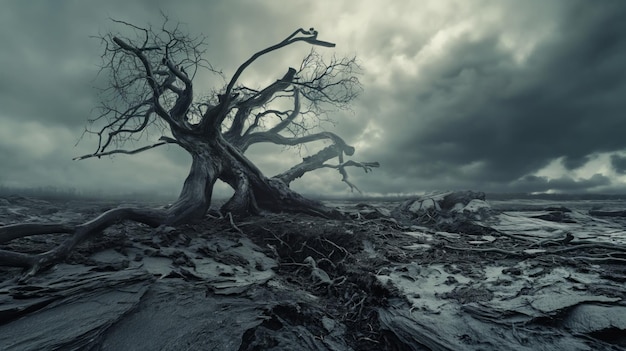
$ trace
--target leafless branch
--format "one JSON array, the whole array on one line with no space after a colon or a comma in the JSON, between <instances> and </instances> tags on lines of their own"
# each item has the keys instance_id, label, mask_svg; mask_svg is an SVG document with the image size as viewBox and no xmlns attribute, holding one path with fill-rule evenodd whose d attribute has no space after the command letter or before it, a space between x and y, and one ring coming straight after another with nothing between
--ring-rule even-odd
<instances>
[{"instance_id":1,"label":"leafless branch","mask_svg":"<svg viewBox=\"0 0 626 351\"><path fill-rule=\"evenodd\" d=\"M255 143L268 142L280 145L288 145L292 146L321 140L330 140L344 153L351 156L355 151L353 147L346 144L342 138L331 132L324 131L318 133L310 134L300 137L293 138L285 137L277 133L267 132L259 132L248 135L244 142L243 147L245 149L250 145Z\"/></svg>"},{"instance_id":2,"label":"leafless branch","mask_svg":"<svg viewBox=\"0 0 626 351\"><path fill-rule=\"evenodd\" d=\"M325 105L342 108L349 108L349 104L359 95L362 89L358 76L361 72L361 68L358 64L355 57L348 57L338 58L333 56L327 64L324 59L317 51L313 50L303 59L297 75L299 79L293 84L300 88L303 97L307 99L309 103L309 108L321 115L325 110Z\"/></svg>"},{"instance_id":3,"label":"leafless branch","mask_svg":"<svg viewBox=\"0 0 626 351\"><path fill-rule=\"evenodd\" d=\"M372 168L376 168L380 166L378 162L358 162L350 160L346 162L343 161L343 157L344 151L336 145L332 145L311 156L303 158L303 161L299 164L282 173L273 177L280 180L286 184L290 184L292 181L301 177L306 173L321 168L330 168L337 169L342 176L342 181L348 184L351 190L361 191L353 183L349 181L349 177L345 168L350 166L363 168L366 173L372 171ZM335 165L326 164L325 162L336 157L339 159L339 164Z\"/></svg>"},{"instance_id":4,"label":"leafless branch","mask_svg":"<svg viewBox=\"0 0 626 351\"><path fill-rule=\"evenodd\" d=\"M95 157L99 158L103 156L107 156L115 154L128 154L130 155L139 153L156 147L172 143L177 144L176 140L166 137L161 137L159 142L133 150L114 150L106 152L95 153L73 158L73 160L81 160L90 158Z\"/></svg>"},{"instance_id":5,"label":"leafless branch","mask_svg":"<svg viewBox=\"0 0 626 351\"><path fill-rule=\"evenodd\" d=\"M98 148L94 155L104 153L112 145L121 146L130 140L137 140L148 133L154 125L160 133L167 129L193 130L194 126L188 122L188 113L193 107L194 92L192 81L201 68L219 74L203 57L205 50L204 37L192 37L182 30L180 24L171 24L164 15L164 22L160 28L142 27L123 21L112 19L113 22L129 29L134 35L108 33L99 37L104 47L100 76L104 75L108 77L106 88L100 89L101 104L98 115L89 121L91 125L86 132L98 136Z\"/></svg>"},{"instance_id":6,"label":"leafless branch","mask_svg":"<svg viewBox=\"0 0 626 351\"><path fill-rule=\"evenodd\" d=\"M292 44L301 41L314 45L328 47L334 47L335 44L328 42L318 40L317 37L318 32L311 28L307 31L301 28L293 32L293 33L281 42L266 48L256 53L241 65L240 65L227 86L224 95L226 100L223 105L219 113L215 117L213 122L206 125L205 128L217 128L222 122L226 115L228 103L231 98L232 91L239 78L246 68L259 58L264 55Z\"/></svg>"},{"instance_id":7,"label":"leafless branch","mask_svg":"<svg viewBox=\"0 0 626 351\"><path fill-rule=\"evenodd\" d=\"M362 192L358 187L348 180L349 178L348 174L345 168L350 166L362 168L366 173L371 172L373 168L377 168L381 165L377 162L358 162L351 160L347 161L336 165L323 164L322 167L327 168L332 168L338 170L342 176L342 181L346 183L350 187L351 191L356 190L360 193ZM343 158L339 155L340 160Z\"/></svg>"}]
</instances>

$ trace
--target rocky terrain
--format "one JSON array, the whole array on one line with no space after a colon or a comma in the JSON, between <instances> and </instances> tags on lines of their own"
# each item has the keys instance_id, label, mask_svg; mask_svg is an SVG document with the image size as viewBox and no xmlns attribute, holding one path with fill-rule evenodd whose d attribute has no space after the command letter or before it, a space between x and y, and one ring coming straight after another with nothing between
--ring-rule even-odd
<instances>
[{"instance_id":1,"label":"rocky terrain","mask_svg":"<svg viewBox=\"0 0 626 351\"><path fill-rule=\"evenodd\" d=\"M277 214L241 219L213 212L202 223L155 229L123 222L82 244L66 261L25 280L20 268L0 267L0 349L5 350L621 350L626 348L626 245L625 217L626 203L565 202L557 203L526 200L488 201L482 193L434 193L400 203L328 203L347 213L347 220L330 220L302 215ZM81 222L117 205L111 202L46 201L16 196L0 197L0 226L20 222ZM47 251L62 240L64 235L45 235L0 242L0 249L30 253Z\"/></svg>"}]
</instances>

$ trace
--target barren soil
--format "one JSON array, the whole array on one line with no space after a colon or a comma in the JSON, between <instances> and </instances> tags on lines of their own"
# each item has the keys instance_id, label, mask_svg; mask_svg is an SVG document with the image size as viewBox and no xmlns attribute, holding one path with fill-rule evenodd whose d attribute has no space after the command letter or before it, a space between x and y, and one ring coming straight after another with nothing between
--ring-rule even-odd
<instances>
[{"instance_id":1,"label":"barren soil","mask_svg":"<svg viewBox=\"0 0 626 351\"><path fill-rule=\"evenodd\" d=\"M424 219L403 221L388 216L395 204L336 204L352 218L340 221L300 215L274 214L242 219L212 213L201 223L156 230L140 225L121 223L85 243L66 261L22 282L19 268L0 267L0 349L5 350L619 350L626 349L626 265L624 226L618 203L593 217L598 209L588 204L558 204L494 201L489 218L445 225ZM0 225L22 222L86 221L118 203L45 201L13 196L0 199ZM63 236L45 235L11 241L0 247L29 253L46 251L63 240Z\"/></svg>"}]
</instances>

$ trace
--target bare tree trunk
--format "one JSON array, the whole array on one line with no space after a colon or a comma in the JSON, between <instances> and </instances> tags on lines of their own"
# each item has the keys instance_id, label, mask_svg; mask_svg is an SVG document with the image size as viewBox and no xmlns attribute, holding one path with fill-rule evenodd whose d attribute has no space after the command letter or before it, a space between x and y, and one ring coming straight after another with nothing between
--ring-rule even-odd
<instances>
[{"instance_id":1,"label":"bare tree trunk","mask_svg":"<svg viewBox=\"0 0 626 351\"><path fill-rule=\"evenodd\" d=\"M282 180L266 178L258 168L237 150L220 137L206 141L207 135L176 135L178 143L192 155L192 165L178 200L167 209L150 209L127 207L113 209L88 222L75 226L64 224L19 224L0 227L0 243L23 237L40 234L71 233L72 235L56 248L42 254L32 255L0 250L0 265L31 267L30 276L42 268L66 258L77 245L117 223L129 220L155 227L163 225L177 225L203 219L211 203L213 188L217 179L222 179L235 189L235 193L227 203L222 207L223 211L242 216L258 214L263 211L278 212L296 212L331 218L340 218L344 216L338 211L327 207L320 202L307 199L290 189Z\"/></svg>"},{"instance_id":2,"label":"bare tree trunk","mask_svg":"<svg viewBox=\"0 0 626 351\"><path fill-rule=\"evenodd\" d=\"M8 251L0 250L0 265L19 266L31 268L27 276L34 274L39 270L56 262L64 260L77 245L113 225L120 222L129 220L155 227L163 225L177 225L202 219L210 206L213 186L222 170L223 162L219 152L215 145L187 136L179 137L179 143L192 154L192 165L178 200L167 209L150 209L130 207L122 207L109 210L96 218L83 224L73 226L66 224L19 224L0 227L0 243L9 241L18 238L41 234L69 233L73 234L57 247L45 253L32 255Z\"/></svg>"},{"instance_id":3,"label":"bare tree trunk","mask_svg":"<svg viewBox=\"0 0 626 351\"><path fill-rule=\"evenodd\" d=\"M258 205L254 194L251 189L250 178L250 172L245 170L242 166L234 169L230 169L228 173L223 176L225 181L232 186L235 191L232 197L222 206L221 210L226 213L229 212L241 216L245 216L253 214L259 214L261 210Z\"/></svg>"},{"instance_id":4,"label":"bare tree trunk","mask_svg":"<svg viewBox=\"0 0 626 351\"><path fill-rule=\"evenodd\" d=\"M269 178L264 178L254 185L253 190L262 201L258 200L259 206L274 212L282 212L303 213L315 216L320 216L330 218L340 219L346 217L342 213L335 209L331 208L316 200L306 198L291 189L283 182L277 179Z\"/></svg>"},{"instance_id":5,"label":"bare tree trunk","mask_svg":"<svg viewBox=\"0 0 626 351\"><path fill-rule=\"evenodd\" d=\"M221 179L233 187L235 193L227 203L222 207L222 211L244 216L252 214L258 214L262 211L277 212L296 212L331 218L342 218L343 216L339 211L330 208L318 201L308 199L293 191L282 180L265 177L257 167L236 149L230 145L226 145L226 165L222 174Z\"/></svg>"},{"instance_id":6,"label":"bare tree trunk","mask_svg":"<svg viewBox=\"0 0 626 351\"><path fill-rule=\"evenodd\" d=\"M213 187L218 177L221 168L221 164L220 160L209 155L192 155L192 163L190 172L185 181L181 192L178 199L168 210L168 216L165 220L164 224L171 225L177 225L183 223L202 219L206 213L211 203Z\"/></svg>"},{"instance_id":7,"label":"bare tree trunk","mask_svg":"<svg viewBox=\"0 0 626 351\"><path fill-rule=\"evenodd\" d=\"M102 101L101 114L93 120L105 123L97 133L98 143L96 152L76 158L81 159L117 154L134 154L166 144L178 144L192 155L192 165L177 201L167 208L148 209L131 207L114 208L83 224L56 223L48 224L28 223L0 226L0 243L39 234L71 234L60 245L45 253L31 254L0 250L0 265L30 267L29 276L46 266L65 259L78 244L122 221L133 221L156 227L167 225L173 226L203 219L210 206L216 179L222 179L234 189L234 194L221 210L243 216L272 212L294 212L330 218L342 218L343 214L314 200L306 199L289 188L289 183L309 171L320 168L336 168L352 190L356 188L349 180L344 168L351 166L363 168L367 172L378 163L344 162L343 155L353 155L354 149L332 132L310 133L308 125L297 122L298 116L308 115L319 122L324 114L324 105L345 106L358 94L360 84L356 75L358 67L354 59L332 60L328 66L313 51L302 62L300 72L291 67L282 78L260 90L249 89L237 82L244 70L260 57L298 42L324 47L335 47L333 43L317 39L318 31L298 29L282 41L257 52L239 66L215 105L207 101L194 101L193 79L199 67L205 68L203 42L192 38L175 28L170 29L164 24L160 32L141 28L126 22L113 21L130 28L139 36L135 38L117 37L110 33L101 38L106 44L102 69L112 75L112 92L124 101L121 109L118 98ZM319 140L331 140L333 145L310 157L304 159L303 163L274 178L268 178L242 154L253 143L269 142L281 145L298 145ZM154 125L170 130L172 137L164 135L156 143L133 150L111 148ZM270 105L285 98L293 98L293 110L273 109ZM268 129L264 127L267 119L280 118L281 122ZM307 111L301 112L300 98L307 99L310 103ZM233 117L231 127L225 132L223 123L229 115ZM337 165L324 163L335 156L339 159ZM288 126L298 126L294 131Z\"/></svg>"}]
</instances>

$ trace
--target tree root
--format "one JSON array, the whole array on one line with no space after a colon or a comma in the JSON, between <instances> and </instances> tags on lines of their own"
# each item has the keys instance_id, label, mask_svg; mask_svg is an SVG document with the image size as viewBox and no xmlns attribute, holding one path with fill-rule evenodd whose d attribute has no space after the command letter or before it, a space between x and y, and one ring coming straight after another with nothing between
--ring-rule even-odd
<instances>
[{"instance_id":1,"label":"tree root","mask_svg":"<svg viewBox=\"0 0 626 351\"><path fill-rule=\"evenodd\" d=\"M107 228L122 221L132 221L140 223L156 228L154 234L158 233L161 227L180 225L204 217L206 210L204 203L194 193L184 192L187 196L181 196L175 204L166 209L150 209L130 207L122 207L109 210L90 221L80 224L59 223L47 224L38 223L14 224L0 227L0 244L35 235L50 234L48 235L71 234L56 247L46 252L34 254L30 254L5 250L0 250L0 265L26 268L26 272L23 279L27 279L43 269L67 258L75 247L82 242L100 233ZM278 198L270 210L289 210L289 212L302 212L326 218L343 216L339 211L327 208L321 203L306 199L287 188L277 189L271 188L276 196L281 195L285 196L283 204ZM243 235L243 231L235 222L232 212L227 212L223 218L228 218L232 228Z\"/></svg>"},{"instance_id":2,"label":"tree root","mask_svg":"<svg viewBox=\"0 0 626 351\"><path fill-rule=\"evenodd\" d=\"M228 211L227 216L229 219L231 225L234 229L240 233L240 234L245 235L243 231L236 225L233 219L232 213Z\"/></svg>"},{"instance_id":3,"label":"tree root","mask_svg":"<svg viewBox=\"0 0 626 351\"><path fill-rule=\"evenodd\" d=\"M0 244L16 239L34 235L49 234L61 234L68 233L73 234L76 227L61 223L57 224L44 224L28 223L26 224L14 224L0 227Z\"/></svg>"},{"instance_id":4,"label":"tree root","mask_svg":"<svg viewBox=\"0 0 626 351\"><path fill-rule=\"evenodd\" d=\"M0 242L5 242L34 235L67 233L72 234L59 245L49 251L37 254L28 254L0 249L0 265L26 268L26 272L21 279L23 281L33 276L38 272L57 262L64 260L78 244L100 233L107 228L119 222L129 220L147 225L155 228L172 219L166 210L119 207L105 212L94 219L85 223L73 226L66 224L17 224L0 227Z\"/></svg>"}]
</instances>

